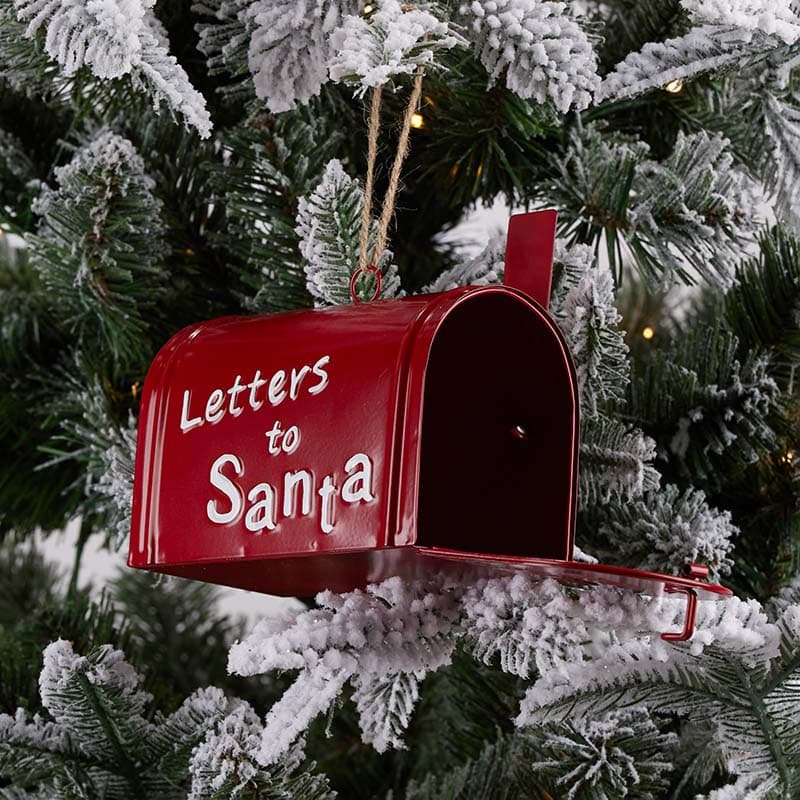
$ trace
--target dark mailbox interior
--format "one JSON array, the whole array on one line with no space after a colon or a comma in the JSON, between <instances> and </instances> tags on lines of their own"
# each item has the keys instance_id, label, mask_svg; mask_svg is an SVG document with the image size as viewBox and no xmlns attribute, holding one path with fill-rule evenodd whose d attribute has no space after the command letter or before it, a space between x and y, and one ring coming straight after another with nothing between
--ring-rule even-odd
<instances>
[{"instance_id":1,"label":"dark mailbox interior","mask_svg":"<svg viewBox=\"0 0 800 800\"><path fill-rule=\"evenodd\" d=\"M538 315L513 295L480 294L456 308L445 318L432 346L426 376L422 437L417 545L472 552L560 559L570 558L573 492L574 404L571 377L558 339Z\"/></svg>"}]
</instances>

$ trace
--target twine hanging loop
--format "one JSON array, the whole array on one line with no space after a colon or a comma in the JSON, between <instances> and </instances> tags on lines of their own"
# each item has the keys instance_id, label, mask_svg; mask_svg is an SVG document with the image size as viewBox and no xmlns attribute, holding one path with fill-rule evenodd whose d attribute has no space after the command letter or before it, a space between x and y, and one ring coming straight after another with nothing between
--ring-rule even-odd
<instances>
[{"instance_id":1,"label":"twine hanging loop","mask_svg":"<svg viewBox=\"0 0 800 800\"><path fill-rule=\"evenodd\" d=\"M350 294L354 303L362 302L356 292L356 283L359 277L372 273L376 279L376 286L370 301L375 300L380 294L382 287L382 274L378 265L386 244L389 224L393 215L396 196L398 190L402 165L407 154L412 120L420 98L425 67L419 65L416 71L411 94L405 111L394 161L376 235L371 259L368 254L374 178L382 92L382 86L375 86L372 91L368 137L368 152L364 202L362 213L359 246L359 264L350 281Z\"/></svg>"}]
</instances>

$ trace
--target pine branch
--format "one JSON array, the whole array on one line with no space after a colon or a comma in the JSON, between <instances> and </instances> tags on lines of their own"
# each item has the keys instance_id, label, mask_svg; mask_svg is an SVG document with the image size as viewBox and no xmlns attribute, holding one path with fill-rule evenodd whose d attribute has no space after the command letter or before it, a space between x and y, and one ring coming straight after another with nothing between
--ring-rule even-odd
<instances>
[{"instance_id":1,"label":"pine branch","mask_svg":"<svg viewBox=\"0 0 800 800\"><path fill-rule=\"evenodd\" d=\"M53 604L55 587L59 578L59 572L54 565L45 562L40 553L30 544L22 545L6 540L0 547L0 573L3 579L0 589L0 628L6 630L24 619L27 614L38 607L42 608Z\"/></svg>"},{"instance_id":2,"label":"pine branch","mask_svg":"<svg viewBox=\"0 0 800 800\"><path fill-rule=\"evenodd\" d=\"M412 780L418 783L430 776L439 775L456 769L480 755L486 744L496 741L499 730L510 735L513 731L512 718L518 703L520 680L478 663L460 648L455 649L452 664L428 675L420 687L420 698L403 738L409 745L407 749L394 750L378 755L371 745L364 743L357 710L347 698L331 718L319 720L310 730L306 746L308 757L313 758L341 797L381 797L391 790L397 793ZM350 767L353 762L360 764L357 772Z\"/></svg>"},{"instance_id":3,"label":"pine branch","mask_svg":"<svg viewBox=\"0 0 800 800\"><path fill-rule=\"evenodd\" d=\"M581 463L579 481L579 499L582 508L606 503L613 499L617 501L626 501L658 488L660 476L650 462L655 458L655 442L639 430L625 425L613 417L600 416L583 416L581 427Z\"/></svg>"},{"instance_id":4,"label":"pine branch","mask_svg":"<svg viewBox=\"0 0 800 800\"><path fill-rule=\"evenodd\" d=\"M499 82L486 91L489 76L483 66L462 48L441 55L444 70L426 78L422 112L426 124L413 135L420 145L412 144L405 181L409 188L418 188L413 197L419 215L434 215L438 225L456 220L461 208L478 199L490 201L499 194L507 195L510 201L523 202L546 168L546 153L558 130L558 115L550 104L540 104L522 98ZM443 207L450 210L450 218L442 219ZM437 193L431 194L431 186L437 186Z\"/></svg>"},{"instance_id":5,"label":"pine branch","mask_svg":"<svg viewBox=\"0 0 800 800\"><path fill-rule=\"evenodd\" d=\"M454 598L435 591L435 586L404 585L399 579L392 579L370 587L366 593L355 592L344 595L321 593L318 598L322 608L282 620L265 620L243 641L230 648L229 671L246 677L280 668L300 670L297 679L268 713L260 737L259 762L268 765L281 759L314 718L328 710L347 683L357 675L362 682L367 671L358 667L370 664L369 673L383 675L390 673L414 673L419 677L449 662L454 642L448 635L455 621ZM311 627L320 630L328 625L333 636L318 640L321 649L319 653L309 646L308 632ZM414 636L391 636L388 631L400 629L414 630ZM416 638L428 629L432 634Z\"/></svg>"},{"instance_id":6,"label":"pine branch","mask_svg":"<svg viewBox=\"0 0 800 800\"><path fill-rule=\"evenodd\" d=\"M399 76L411 76L423 69L427 74L439 68L439 53L466 42L448 23L438 18L431 10L440 11L435 6L421 7L403 5L397 0L384 0L375 11L366 17L351 15L344 18L340 26L332 33L330 41L331 53L328 60L328 69L331 80L353 86L356 96L362 97L371 87L384 86L394 90Z\"/></svg>"},{"instance_id":7,"label":"pine branch","mask_svg":"<svg viewBox=\"0 0 800 800\"><path fill-rule=\"evenodd\" d=\"M183 70L167 52L166 34L151 10L135 0L114 12L96 8L89 11L83 8L70 19L68 11L58 3L50 4L46 10L51 17L48 29L53 28L53 36L49 38L40 28L19 18L27 1L3 0L0 6L0 88L6 90L10 87L23 103L34 99L44 103L51 116L95 120L113 124L122 115L147 114L149 105L166 102L172 112L182 112L207 133L210 125L202 96L191 87ZM60 39L75 23L82 29L74 38ZM37 132L49 139L52 135L50 130L43 129ZM48 48L57 45L50 58Z\"/></svg>"},{"instance_id":8,"label":"pine branch","mask_svg":"<svg viewBox=\"0 0 800 800\"><path fill-rule=\"evenodd\" d=\"M622 332L616 329L622 318L615 305L615 287L611 272L599 267L587 247L579 245L571 251L559 253L557 258L567 265L556 288L552 311L567 340L574 359L581 393L581 407L586 415L596 415L600 408L609 407L623 400L629 380L628 350Z\"/></svg>"},{"instance_id":9,"label":"pine branch","mask_svg":"<svg viewBox=\"0 0 800 800\"><path fill-rule=\"evenodd\" d=\"M502 282L505 263L506 237L502 235L495 235L489 242L484 250L476 256L465 261L463 260L441 273L438 278L422 290L427 293L444 292L462 286L475 286L490 285Z\"/></svg>"},{"instance_id":10,"label":"pine branch","mask_svg":"<svg viewBox=\"0 0 800 800\"><path fill-rule=\"evenodd\" d=\"M629 97L656 87L662 87L672 80L685 80L706 72L745 67L783 48L783 61L791 58L788 50L800 37L800 20L788 2L770 3L764 0L748 6L746 13L738 2L705 3L700 0L682 0L681 4L695 24L685 35L659 42L647 42L639 52L629 54L604 80L597 93L598 100Z\"/></svg>"},{"instance_id":11,"label":"pine branch","mask_svg":"<svg viewBox=\"0 0 800 800\"><path fill-rule=\"evenodd\" d=\"M111 798L178 798L183 796L188 777L188 756L190 751L224 715L227 704L219 689L198 690L170 717L149 721L144 715L150 697L139 688L141 679L125 660L122 652L106 645L94 650L86 658L76 655L70 644L58 639L46 648L40 682L42 702L52 721L36 716L29 720L24 711L19 710L15 717L0 714L0 776L22 789L42 788L54 791L59 787Z\"/></svg>"},{"instance_id":12,"label":"pine branch","mask_svg":"<svg viewBox=\"0 0 800 800\"><path fill-rule=\"evenodd\" d=\"M249 686L240 680L229 676L225 668L228 649L235 639L242 634L242 621L225 618L218 606L219 594L216 588L208 584L174 578L160 579L145 571L123 570L114 578L111 590L119 615L127 621L131 641L137 653L160 653L157 669L151 669L146 677L146 685L161 708L173 708L197 686L215 685L263 706L272 701L275 689L272 682L264 682L259 686ZM198 652L205 653L202 659L195 658Z\"/></svg>"},{"instance_id":13,"label":"pine branch","mask_svg":"<svg viewBox=\"0 0 800 800\"><path fill-rule=\"evenodd\" d=\"M571 132L566 154L553 160L555 176L548 181L549 197L561 207L559 227L569 243L582 242L600 248L603 238L612 271L619 277L626 248L643 277L654 284L676 276L690 283L699 275L712 286L730 286L732 264L740 259L752 243L757 222L750 180L731 169L732 161L724 138L703 133L690 136L680 135L670 156L662 162L650 160L648 147L642 142L631 144L602 135L599 128L578 126Z\"/></svg>"},{"instance_id":14,"label":"pine branch","mask_svg":"<svg viewBox=\"0 0 800 800\"><path fill-rule=\"evenodd\" d=\"M455 21L462 26L490 77L490 84L499 80L522 98L532 98L540 104L550 100L563 115L573 107L579 110L588 106L599 83L595 53L586 33L572 15L568 6L524 0L477 1L458 5Z\"/></svg>"},{"instance_id":15,"label":"pine branch","mask_svg":"<svg viewBox=\"0 0 800 800\"><path fill-rule=\"evenodd\" d=\"M239 308L237 275L230 265L230 248L227 244L225 204L218 191L215 170L220 168L223 155L217 142L201 139L196 133L175 125L164 115L146 113L126 121L122 131L134 144L145 165L147 175L154 180L154 193L160 203L160 212L167 249L164 259L166 283L157 298L158 306L150 314L153 336L164 342L180 328L198 321L236 312Z\"/></svg>"},{"instance_id":16,"label":"pine branch","mask_svg":"<svg viewBox=\"0 0 800 800\"><path fill-rule=\"evenodd\" d=\"M740 473L726 477L721 491L713 495L713 503L718 507L728 509L741 533L737 537L733 554L734 568L726 583L738 596L750 596L766 601L794 578L800 567L800 516L797 512L797 494L796 467L789 448L791 439L781 439L782 450L770 456L764 456ZM782 412L771 414L772 424L781 425Z\"/></svg>"},{"instance_id":17,"label":"pine branch","mask_svg":"<svg viewBox=\"0 0 800 800\"><path fill-rule=\"evenodd\" d=\"M184 70L169 53L166 32L147 4L134 2L79 6L66 2L56 2L43 5L35 0L13 0L17 20L28 23L23 34L28 40L38 36L40 45L51 59L57 62L68 79L85 65L101 82L131 76L133 86L146 86L155 105L164 102L175 112L182 114L189 125L195 126L203 137L210 135L211 123L203 97L192 87ZM8 8L10 0L4 0Z\"/></svg>"},{"instance_id":18,"label":"pine branch","mask_svg":"<svg viewBox=\"0 0 800 800\"><path fill-rule=\"evenodd\" d=\"M112 641L121 646L128 646L129 640L126 625L119 623L107 597L101 595L97 602L92 601L86 592L65 592L63 579L58 570L43 559L41 553L29 547L25 550L8 540L0 549L0 584L3 588L0 598L0 711L13 714L19 704L31 712L39 711L38 681L42 649L60 635L68 636L79 648L90 650L104 642Z\"/></svg>"},{"instance_id":19,"label":"pine branch","mask_svg":"<svg viewBox=\"0 0 800 800\"><path fill-rule=\"evenodd\" d=\"M732 522L730 513L709 508L703 491L689 489L682 493L675 485L669 484L660 491L648 493L632 501L603 506L598 523L605 550L609 557L622 557L624 563L634 565L639 569L678 574L687 563L701 563L710 566L712 580L718 581L720 573L729 574L733 562L730 557L734 537L739 532Z\"/></svg>"},{"instance_id":20,"label":"pine branch","mask_svg":"<svg viewBox=\"0 0 800 800\"><path fill-rule=\"evenodd\" d=\"M792 235L779 227L761 235L759 256L741 263L735 272L736 283L723 299L707 293L694 314L678 326L675 337L683 337L686 328L710 325L713 331L722 324L735 334L735 350L730 354L740 365L752 364L767 383L773 380L782 391L778 394L775 386L770 387L768 408L745 400L749 389L739 396L745 407L744 430L738 426L736 412L722 411L724 425L735 423L729 430L737 438L719 455L714 454L715 443L700 458L715 466L709 488L718 494L713 503L729 509L742 532L736 542L734 571L730 580L736 591L766 599L794 576L798 563L797 487L791 455L797 427L793 380L797 355L795 308L798 301L797 246ZM669 452L674 435L653 429L668 462L672 480L694 474ZM684 362L694 371L695 358L704 368L703 344L696 341L689 348L701 351ZM721 389L729 379L711 374L704 378ZM680 393L681 378L673 378L670 393ZM754 423L763 427L752 439L748 432ZM694 439L694 424L687 420L689 441ZM710 433L715 436L725 429L715 422ZM686 358L680 348L673 358ZM706 480L696 473L695 481ZM699 422L704 429L707 420Z\"/></svg>"},{"instance_id":21,"label":"pine branch","mask_svg":"<svg viewBox=\"0 0 800 800\"><path fill-rule=\"evenodd\" d=\"M403 749L403 735L409 724L415 705L419 698L419 676L413 673L397 673L386 676L369 676L363 680L358 680L353 697L359 713L363 740L374 747L378 753L384 753L388 748Z\"/></svg>"},{"instance_id":22,"label":"pine branch","mask_svg":"<svg viewBox=\"0 0 800 800\"><path fill-rule=\"evenodd\" d=\"M517 795L518 788L516 774L520 769L520 745L514 736L506 736L498 739L496 743L487 743L480 755L454 770L440 777L432 775L420 783L410 782L403 796L404 800L447 800L452 797L461 800L509 800Z\"/></svg>"},{"instance_id":23,"label":"pine branch","mask_svg":"<svg viewBox=\"0 0 800 800\"><path fill-rule=\"evenodd\" d=\"M61 391L51 409L52 416L59 419L59 431L40 449L51 457L42 467L50 472L66 464L79 466L82 478L76 487L82 489L81 515L85 521L104 530L107 539L114 548L119 548L129 535L132 504L134 463L136 444L136 421L129 408L126 421L118 420L114 406L123 404L112 402L113 389L101 379L91 366L79 362L59 371L50 380L60 383Z\"/></svg>"},{"instance_id":24,"label":"pine branch","mask_svg":"<svg viewBox=\"0 0 800 800\"><path fill-rule=\"evenodd\" d=\"M800 759L793 744L800 705L798 667L794 660L797 652L800 613L796 604L787 604L773 625L761 615L752 618L748 626L753 636L748 650L716 646L706 650L702 660L681 652L668 662L652 659L641 659L635 664L597 669L571 669L567 679L557 686L542 680L533 686L524 702L522 715L527 724L563 719L568 714L572 724L614 707L644 704L652 711L678 714L700 724L712 719L718 727L718 736L709 744L717 749L731 775L741 775L752 788L781 790L789 797L799 777ZM754 652L751 648L760 641L763 650Z\"/></svg>"},{"instance_id":25,"label":"pine branch","mask_svg":"<svg viewBox=\"0 0 800 800\"><path fill-rule=\"evenodd\" d=\"M327 78L328 59L331 53L330 34L348 14L359 14L360 4L354 0L324 0L310 13L306 14L306 7L287 0L276 2L259 1L249 4L235 0L223 4L213 0L195 8L213 13L221 23L204 23L201 29L201 46L210 59L209 65L216 73L226 68L238 80L244 73L245 39L247 43L247 65L258 97L265 100L268 109L274 113L289 111L298 104L305 105L319 93ZM222 44L225 35L232 37Z\"/></svg>"},{"instance_id":26,"label":"pine branch","mask_svg":"<svg viewBox=\"0 0 800 800\"><path fill-rule=\"evenodd\" d=\"M796 225L799 220L796 199L800 190L800 100L791 94L783 101L767 91L763 97L763 112L766 132L772 144L772 161L767 178L767 186L775 191L777 210L786 221Z\"/></svg>"},{"instance_id":27,"label":"pine branch","mask_svg":"<svg viewBox=\"0 0 800 800\"><path fill-rule=\"evenodd\" d=\"M40 355L57 341L57 329L49 313L49 301L37 274L31 267L27 249L12 247L9 236L0 235L0 363L4 369L17 373L22 372L26 361Z\"/></svg>"},{"instance_id":28,"label":"pine branch","mask_svg":"<svg viewBox=\"0 0 800 800\"><path fill-rule=\"evenodd\" d=\"M704 132L724 136L729 142L728 150L737 166L753 176L763 176L768 162L770 148L765 128L763 113L763 94L776 88L771 59L746 69L714 78L702 78L686 86L678 93L664 92L643 97L642 103L649 97L653 102L659 96L677 116L675 122L686 132ZM760 87L757 91L753 91L755 85Z\"/></svg>"},{"instance_id":29,"label":"pine branch","mask_svg":"<svg viewBox=\"0 0 800 800\"><path fill-rule=\"evenodd\" d=\"M334 159L327 164L320 183L308 198L300 198L296 231L300 239L300 250L305 260L304 268L309 292L319 304L333 305L351 303L349 286L352 275L359 266L359 249L361 221L364 205L364 191L360 184L345 173L340 162ZM400 295L400 285L396 267L391 263L392 253L384 249L375 265L383 272L381 299L388 299ZM375 283L369 278L363 278L356 282L356 290L362 300L367 300L374 295ZM378 227L373 220L368 238L367 259L372 259Z\"/></svg>"},{"instance_id":30,"label":"pine branch","mask_svg":"<svg viewBox=\"0 0 800 800\"><path fill-rule=\"evenodd\" d=\"M630 409L634 419L660 444L659 456L685 474L714 487L729 470L740 470L756 460L760 452L775 452L778 440L769 418L769 413L779 401L778 387L769 375L767 359L757 354L749 354L740 362L737 357L738 344L735 336L717 325L711 328L696 328L681 335L677 341L652 353L650 361L632 383Z\"/></svg>"},{"instance_id":31,"label":"pine branch","mask_svg":"<svg viewBox=\"0 0 800 800\"><path fill-rule=\"evenodd\" d=\"M86 146L80 149L68 165L56 170L59 188L45 193L35 209L43 217L38 233L29 238L31 262L38 272L44 285L61 304L57 314L76 327L78 346L99 340L104 343L117 370L143 371L154 346L147 340L148 328L147 313L153 306L165 280L160 261L164 252L160 204L153 195L153 181L145 174L142 160L128 141L108 131L102 131Z\"/></svg>"},{"instance_id":32,"label":"pine branch","mask_svg":"<svg viewBox=\"0 0 800 800\"><path fill-rule=\"evenodd\" d=\"M668 775L674 769L673 762L678 737L672 732L662 732L645 706L635 706L612 710L592 718L584 718L573 724L563 723L533 728L529 735L536 749L530 769L542 777L550 790L573 800L612 800L618 796L652 800L662 797L669 784Z\"/></svg>"},{"instance_id":33,"label":"pine branch","mask_svg":"<svg viewBox=\"0 0 800 800\"><path fill-rule=\"evenodd\" d=\"M772 355L770 371L784 384L800 358L800 338L798 334L797 310L800 306L800 246L796 237L788 230L777 227L760 236L760 251L758 257L744 262L737 268L735 285L724 297L724 312L726 321L738 339L740 359L756 349ZM706 314L718 313L716 304L712 302Z\"/></svg>"},{"instance_id":34,"label":"pine branch","mask_svg":"<svg viewBox=\"0 0 800 800\"><path fill-rule=\"evenodd\" d=\"M229 163L212 166L214 184L224 204L230 229L217 240L238 257L245 307L262 313L309 306L311 299L306 289L306 276L300 260L299 238L295 231L297 205L300 197L309 193L319 181L326 163L341 141L341 134L332 130L327 119L315 107L285 115L277 123L265 117L254 117L247 123L231 131L224 141ZM232 241L229 237L232 229L237 234Z\"/></svg>"},{"instance_id":35,"label":"pine branch","mask_svg":"<svg viewBox=\"0 0 800 800\"><path fill-rule=\"evenodd\" d=\"M38 220L32 208L32 202L41 192L47 181L51 179L54 165L63 162L75 138L73 130L82 123L76 122L78 115L91 116L100 110L100 106L92 106L91 111L77 106L84 101L91 103L93 99L84 95L73 103L68 94L55 97L38 95L30 83L16 87L0 73L0 116L5 137L11 137L13 144L7 153L10 160L4 168L3 185L22 190L16 202L0 211L3 226L20 235L34 231ZM16 173L23 164L26 175L24 185L20 182L24 176L11 177L6 170ZM4 26L0 24L0 50L5 32ZM0 52L0 66L4 63Z\"/></svg>"},{"instance_id":36,"label":"pine branch","mask_svg":"<svg viewBox=\"0 0 800 800\"><path fill-rule=\"evenodd\" d=\"M20 141L12 134L0 129L0 226L24 231L30 227L31 212L30 208L34 193L31 188L37 184L35 167Z\"/></svg>"},{"instance_id":37,"label":"pine branch","mask_svg":"<svg viewBox=\"0 0 800 800\"><path fill-rule=\"evenodd\" d=\"M314 763L303 764L299 750L290 753L283 763L266 768L257 763L253 756L258 744L259 720L247 704L239 704L223 721L218 732L209 733L205 740L193 753L191 766L192 784L187 800L226 800L243 797L259 800L332 800L338 795L331 791L326 776L314 775Z\"/></svg>"},{"instance_id":38,"label":"pine branch","mask_svg":"<svg viewBox=\"0 0 800 800\"><path fill-rule=\"evenodd\" d=\"M445 586L439 579L405 583L398 578L342 595L323 593L317 597L320 608L280 619L264 619L250 635L230 649L229 670L247 677L279 670L299 671L294 683L270 709L256 735L254 757L261 765L275 763L288 753L315 718L329 711L348 683L356 686L366 740L389 746L397 738L414 702L413 689L406 698L401 715L388 701L369 705L369 714L362 714L370 691L392 676L406 675L418 679L449 664L457 643L487 665L498 663L503 672L525 679L537 673L555 679L570 665L613 655L632 663L649 656L661 656L661 640L631 633L659 631L674 625L684 608L681 602L659 601L601 585L584 591L564 587L553 580L537 581L518 573L512 577L479 579ZM754 649L745 626L747 616L755 616L754 608L734 606L730 613L701 620L702 633L692 645L696 653L717 639Z\"/></svg>"},{"instance_id":39,"label":"pine branch","mask_svg":"<svg viewBox=\"0 0 800 800\"><path fill-rule=\"evenodd\" d=\"M424 782L431 776L457 770L463 765L479 758L487 744L495 741L500 733L507 735L514 733L512 719L517 707L522 681L517 677L475 660L461 645L453 652L453 659L450 665L427 676L422 687L420 699L406 735L406 740L411 746L403 753L409 781ZM452 731L459 731L459 736L453 736Z\"/></svg>"},{"instance_id":40,"label":"pine branch","mask_svg":"<svg viewBox=\"0 0 800 800\"><path fill-rule=\"evenodd\" d=\"M0 77L10 81L18 88L37 89L41 92L46 88L59 81L59 70L49 58L39 42L31 42L25 35L27 26L17 17L14 0L4 0L0 5ZM55 99L59 93L56 89L53 93Z\"/></svg>"},{"instance_id":41,"label":"pine branch","mask_svg":"<svg viewBox=\"0 0 800 800\"><path fill-rule=\"evenodd\" d=\"M0 449L9 456L3 459L0 469L0 532L6 533L11 530L21 537L39 528L46 530L62 529L73 515L80 502L82 490L77 464L67 464L54 471L44 470L51 457L42 450L59 431L59 420L51 416L49 407L52 400L42 373L34 367L29 367L31 374L22 378L16 370L0 370Z\"/></svg>"},{"instance_id":42,"label":"pine branch","mask_svg":"<svg viewBox=\"0 0 800 800\"><path fill-rule=\"evenodd\" d=\"M199 39L197 48L205 56L209 75L216 77L223 77L224 81L218 90L224 97L232 99L244 98L248 99L254 92L254 86L251 80L248 58L250 27L244 16L245 5L239 0L203 0L192 5L192 12L201 19L194 24Z\"/></svg>"},{"instance_id":43,"label":"pine branch","mask_svg":"<svg viewBox=\"0 0 800 800\"><path fill-rule=\"evenodd\" d=\"M606 75L619 61L632 52L638 51L649 42L660 41L679 32L684 32L690 26L679 0L613 0L601 9L594 9L591 15L592 21L601 26L600 31L601 41L598 46L598 57L604 68L602 72Z\"/></svg>"}]
</instances>

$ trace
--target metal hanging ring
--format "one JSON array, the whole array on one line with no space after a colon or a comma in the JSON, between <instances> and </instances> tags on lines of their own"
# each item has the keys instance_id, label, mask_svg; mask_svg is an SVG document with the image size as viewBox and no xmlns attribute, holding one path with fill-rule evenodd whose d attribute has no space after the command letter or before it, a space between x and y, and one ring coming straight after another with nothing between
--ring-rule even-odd
<instances>
[{"instance_id":1,"label":"metal hanging ring","mask_svg":"<svg viewBox=\"0 0 800 800\"><path fill-rule=\"evenodd\" d=\"M374 301L380 296L382 289L382 272L375 264L370 264L365 267L358 269L352 274L349 286L350 295L353 303L370 302ZM356 283L359 277L368 273L372 273L375 277L375 285L373 293L371 297L364 301L359 298L356 289Z\"/></svg>"}]
</instances>

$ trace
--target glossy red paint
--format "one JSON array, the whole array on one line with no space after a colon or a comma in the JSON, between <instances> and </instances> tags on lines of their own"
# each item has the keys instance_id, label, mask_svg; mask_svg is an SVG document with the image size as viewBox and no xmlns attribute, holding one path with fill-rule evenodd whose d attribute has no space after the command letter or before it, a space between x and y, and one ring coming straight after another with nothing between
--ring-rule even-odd
<instances>
[{"instance_id":1,"label":"glossy red paint","mask_svg":"<svg viewBox=\"0 0 800 800\"><path fill-rule=\"evenodd\" d=\"M524 281L527 261L537 276L523 283L541 302L510 286L466 287L440 294L257 317L220 319L191 326L174 336L157 355L145 381L140 416L129 565L274 594L307 596L323 589L347 591L396 574L412 576L439 570L485 574L520 570L577 584L608 583L651 594L666 590L717 597L731 592L696 580L571 561L576 508L579 417L575 369L562 335L544 308L549 295L555 213L543 212L512 217L506 267L509 277Z\"/></svg>"},{"instance_id":2,"label":"glossy red paint","mask_svg":"<svg viewBox=\"0 0 800 800\"><path fill-rule=\"evenodd\" d=\"M492 534L500 553L521 554L531 545L518 529L519 520L541 524L539 555L568 558L574 524L577 415L574 375L562 340L550 318L529 298L506 287L473 287L431 296L261 317L214 320L182 331L158 354L145 383L142 403L130 564L156 568L231 560L231 582L238 582L236 565L240 560L352 552L419 544L453 547L457 536L466 550L479 550L490 524L500 523L501 530ZM209 518L209 500L225 513L232 502L210 484L210 467L225 453L239 459L241 475L230 461L221 471L245 493L262 481L275 488L275 528L252 531L245 529L247 501L232 521L217 524ZM333 502L333 531L321 531L322 499L318 492L328 474L341 491L348 459L361 452L371 461L370 500L353 503ZM310 476L311 492L298 485L294 492L309 496L311 512L283 514L285 475L302 469ZM300 442L292 452L269 452L268 434L279 420L282 432L296 425ZM291 579L286 583L264 563L262 591L297 593ZM521 443L510 431L519 423L534 431L530 440ZM521 355L504 343L526 339L537 343ZM248 399L257 369L266 382L254 393L257 409ZM327 384L317 392L321 379L307 371L322 361ZM244 385L235 405L238 414L230 413L232 388ZM541 391L540 364L546 364L547 391ZM276 390L274 406L265 396L271 381ZM331 584L330 574L315 590Z\"/></svg>"}]
</instances>

